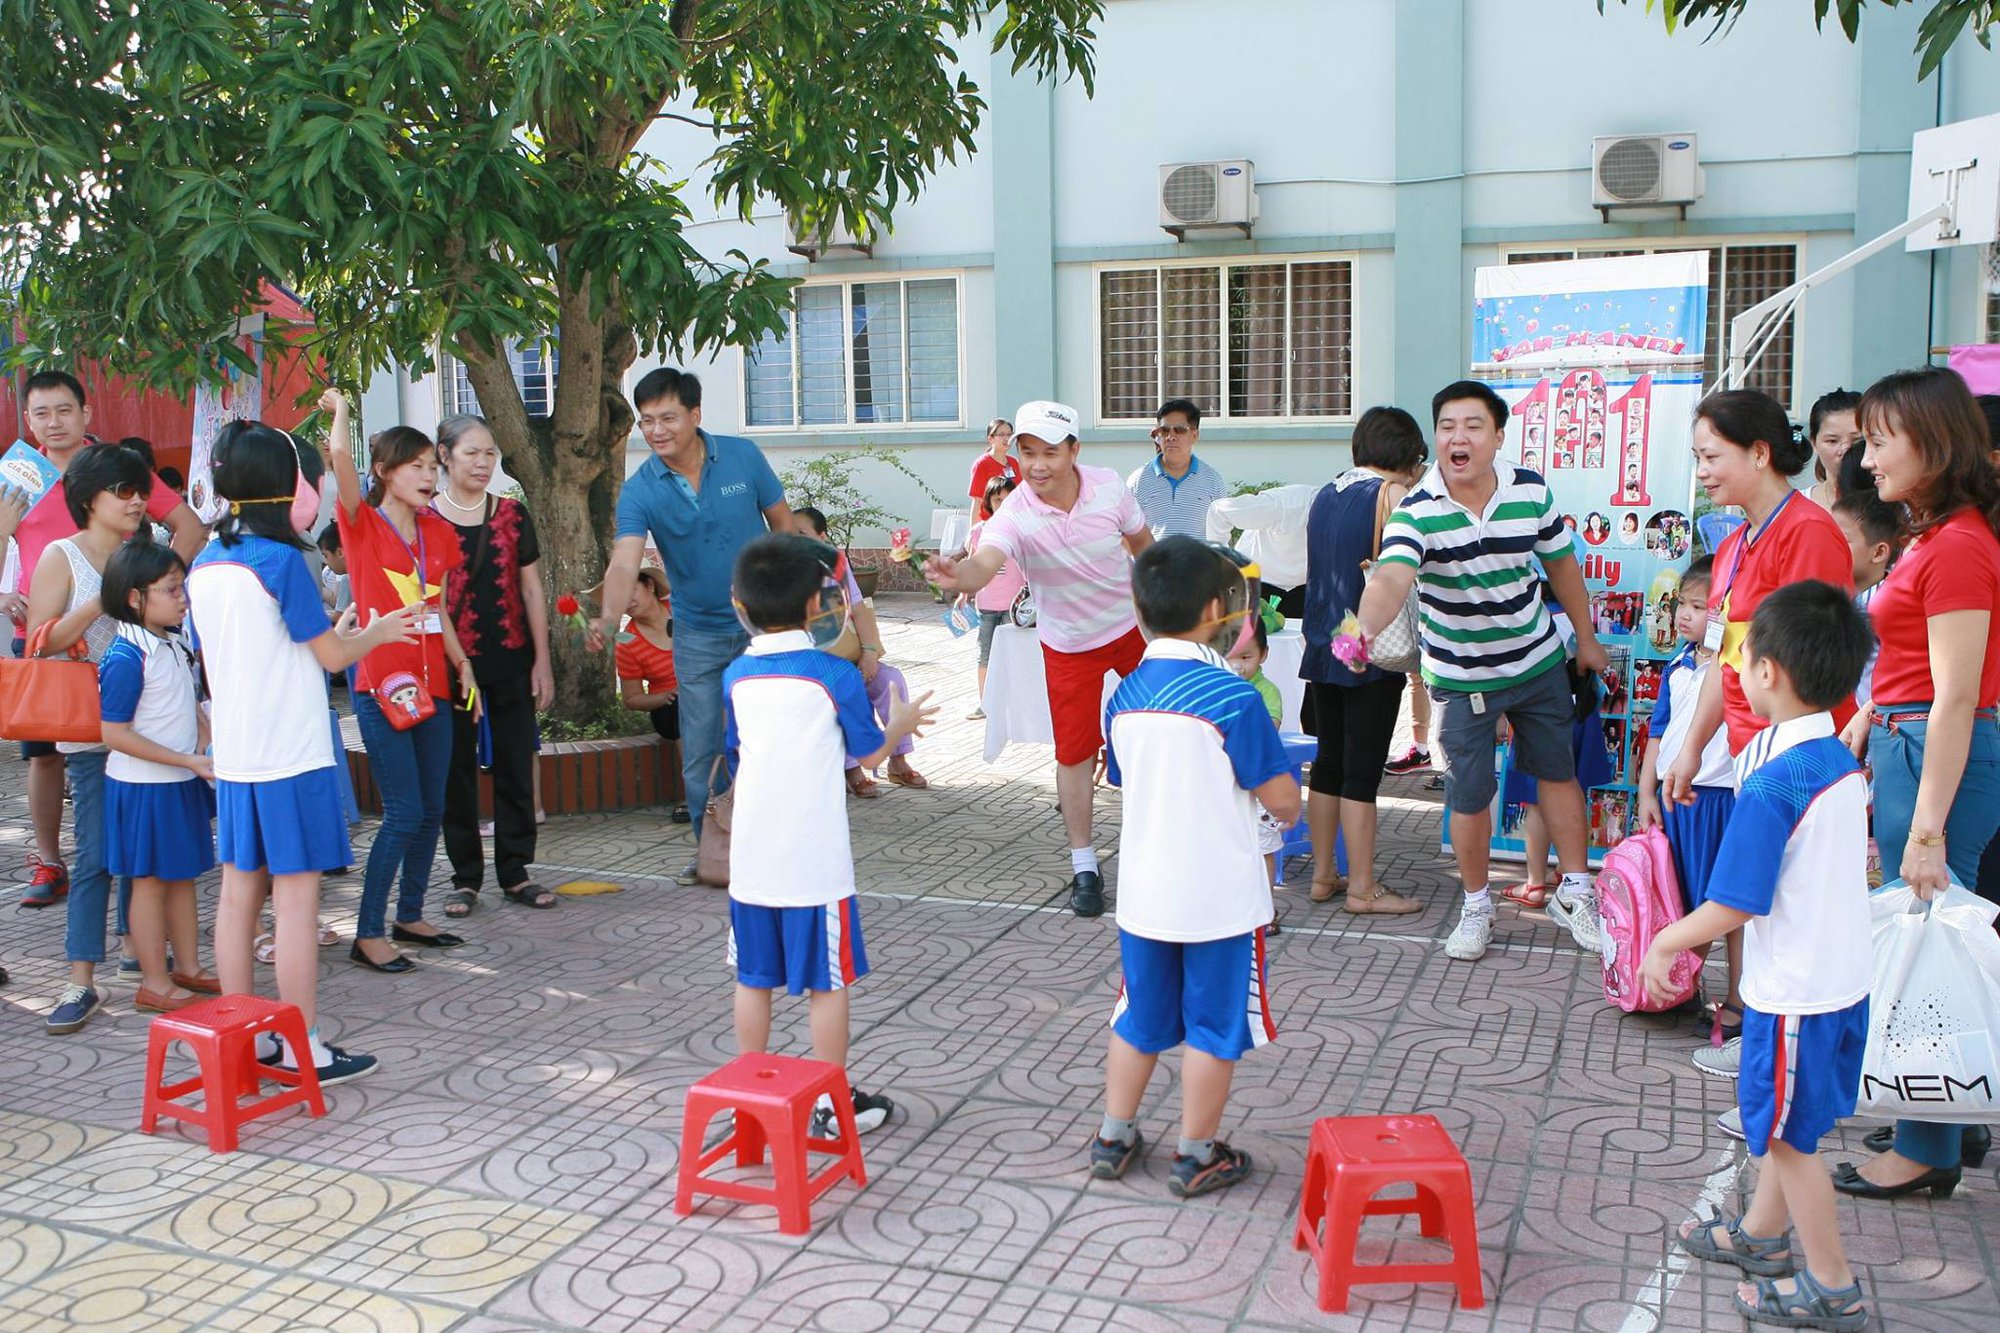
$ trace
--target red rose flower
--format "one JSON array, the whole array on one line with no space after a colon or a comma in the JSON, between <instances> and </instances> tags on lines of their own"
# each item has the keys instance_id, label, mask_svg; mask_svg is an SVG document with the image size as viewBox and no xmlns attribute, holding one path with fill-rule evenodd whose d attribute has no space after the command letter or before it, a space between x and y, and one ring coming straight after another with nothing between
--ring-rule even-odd
<instances>
[{"instance_id":1,"label":"red rose flower","mask_svg":"<svg viewBox=\"0 0 2000 1333\"><path fill-rule=\"evenodd\" d=\"M556 599L555 608L558 614L565 617L576 616L580 611L580 605L575 595L563 594Z\"/></svg>"}]
</instances>

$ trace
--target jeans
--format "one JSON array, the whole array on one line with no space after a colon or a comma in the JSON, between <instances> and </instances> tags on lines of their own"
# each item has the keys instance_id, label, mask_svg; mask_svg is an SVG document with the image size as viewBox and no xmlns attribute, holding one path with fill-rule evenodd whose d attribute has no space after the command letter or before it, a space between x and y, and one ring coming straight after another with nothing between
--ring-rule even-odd
<instances>
[{"instance_id":1,"label":"jeans","mask_svg":"<svg viewBox=\"0 0 2000 1333\"><path fill-rule=\"evenodd\" d=\"M452 703L437 699L435 714L406 731L396 731L386 720L373 694L362 690L354 698L354 708L384 812L366 864L356 932L357 939L381 939L385 933L385 915L392 883L402 871L395 919L401 924L421 921L428 882L436 856L452 754Z\"/></svg>"},{"instance_id":2,"label":"jeans","mask_svg":"<svg viewBox=\"0 0 2000 1333\"><path fill-rule=\"evenodd\" d=\"M110 878L106 864L104 775L108 752L102 750L64 755L70 785L75 849L66 914L65 953L66 961L98 963L105 961L105 936L110 893Z\"/></svg>"},{"instance_id":3,"label":"jeans","mask_svg":"<svg viewBox=\"0 0 2000 1333\"><path fill-rule=\"evenodd\" d=\"M722 678L724 670L748 645L748 636L739 629L719 631L694 630L677 624L674 635L674 657L678 681L685 795L695 837L699 840L709 789L710 770L723 749L724 733Z\"/></svg>"},{"instance_id":4,"label":"jeans","mask_svg":"<svg viewBox=\"0 0 2000 1333\"><path fill-rule=\"evenodd\" d=\"M520 887L531 879L528 868L536 853L537 837L533 796L533 770L536 760L535 711L530 675L523 674L481 684L481 694L490 730L494 824L494 865L498 885L504 889ZM478 776L478 726L469 712L453 708L453 745L444 816L444 841L455 887L477 891L484 882L485 864L479 829Z\"/></svg>"},{"instance_id":5,"label":"jeans","mask_svg":"<svg viewBox=\"0 0 2000 1333\"><path fill-rule=\"evenodd\" d=\"M1968 889L1977 884L1982 855L2000 827L2000 725L1989 719L1974 719L1966 765L1945 824L1946 852L1950 872ZM1878 722L1871 730L1868 755L1874 778L1874 830L1886 877L1897 877L1911 826L1923 762L1927 720L1905 720L1890 726ZM1948 1169L1960 1165L1962 1125L1899 1120L1895 1133L1895 1152L1931 1168ZM1877 717L1924 709L1925 705L1876 705Z\"/></svg>"}]
</instances>

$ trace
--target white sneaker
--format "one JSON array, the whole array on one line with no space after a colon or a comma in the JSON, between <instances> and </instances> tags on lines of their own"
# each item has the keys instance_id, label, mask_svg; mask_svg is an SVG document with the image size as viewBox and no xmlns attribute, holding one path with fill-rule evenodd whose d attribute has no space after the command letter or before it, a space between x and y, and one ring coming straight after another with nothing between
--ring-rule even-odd
<instances>
[{"instance_id":1,"label":"white sneaker","mask_svg":"<svg viewBox=\"0 0 2000 1333\"><path fill-rule=\"evenodd\" d=\"M1480 959L1487 950L1492 937L1494 914L1492 910L1478 911L1462 909L1460 921L1445 943L1444 950L1447 957L1455 960L1470 961Z\"/></svg>"},{"instance_id":2,"label":"white sneaker","mask_svg":"<svg viewBox=\"0 0 2000 1333\"><path fill-rule=\"evenodd\" d=\"M1694 1052L1692 1062L1699 1071L1712 1077L1736 1079L1740 1071L1742 1038L1738 1036L1725 1041L1720 1047L1704 1046Z\"/></svg>"},{"instance_id":3,"label":"white sneaker","mask_svg":"<svg viewBox=\"0 0 2000 1333\"><path fill-rule=\"evenodd\" d=\"M1740 1107L1731 1107L1716 1118L1715 1123L1718 1129L1727 1136L1740 1141L1748 1141L1742 1122L1742 1115Z\"/></svg>"},{"instance_id":4,"label":"white sneaker","mask_svg":"<svg viewBox=\"0 0 2000 1333\"><path fill-rule=\"evenodd\" d=\"M1545 909L1550 918L1567 930L1577 947L1591 953L1602 955L1602 934L1595 903L1591 897L1579 893L1566 901L1559 891L1548 898Z\"/></svg>"}]
</instances>

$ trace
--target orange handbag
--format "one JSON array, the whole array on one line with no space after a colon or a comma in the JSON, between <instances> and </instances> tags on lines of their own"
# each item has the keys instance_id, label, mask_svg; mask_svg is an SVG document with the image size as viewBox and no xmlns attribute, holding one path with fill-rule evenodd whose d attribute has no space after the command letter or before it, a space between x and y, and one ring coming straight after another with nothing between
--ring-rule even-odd
<instances>
[{"instance_id":1,"label":"orange handbag","mask_svg":"<svg viewBox=\"0 0 2000 1333\"><path fill-rule=\"evenodd\" d=\"M40 658L51 622L38 627L27 643L22 658L0 660L0 739L99 744L102 740L101 711L96 664L90 662L82 639L71 645L65 657Z\"/></svg>"}]
</instances>

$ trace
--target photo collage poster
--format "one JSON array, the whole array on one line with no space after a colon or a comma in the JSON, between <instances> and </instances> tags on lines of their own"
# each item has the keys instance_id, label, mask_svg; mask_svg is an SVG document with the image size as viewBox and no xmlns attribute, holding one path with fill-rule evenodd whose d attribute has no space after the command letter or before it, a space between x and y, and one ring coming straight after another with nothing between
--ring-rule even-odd
<instances>
[{"instance_id":1,"label":"photo collage poster","mask_svg":"<svg viewBox=\"0 0 2000 1333\"><path fill-rule=\"evenodd\" d=\"M204 524L212 524L220 518L226 503L214 493L212 448L217 434L231 420L254 420L262 416L263 316L259 313L239 322L237 341L258 369L255 374L246 374L234 366L225 365L226 379L220 383L203 380L197 384L194 397L187 499L190 507Z\"/></svg>"},{"instance_id":2,"label":"photo collage poster","mask_svg":"<svg viewBox=\"0 0 2000 1333\"><path fill-rule=\"evenodd\" d=\"M1644 753L1664 662L1678 647L1673 627L1679 579L1694 545L1691 422L1703 389L1708 255L1694 251L1480 268L1474 289L1472 376L1490 384L1511 407L1501 458L1543 475L1574 538L1595 632L1610 657L1600 693L1599 724L1585 724L1579 760L1592 863L1629 834L1636 811L1636 768ZM1494 856L1522 860L1526 807L1519 782L1509 783L1505 745L1495 753L1501 781L1494 805Z\"/></svg>"}]
</instances>

